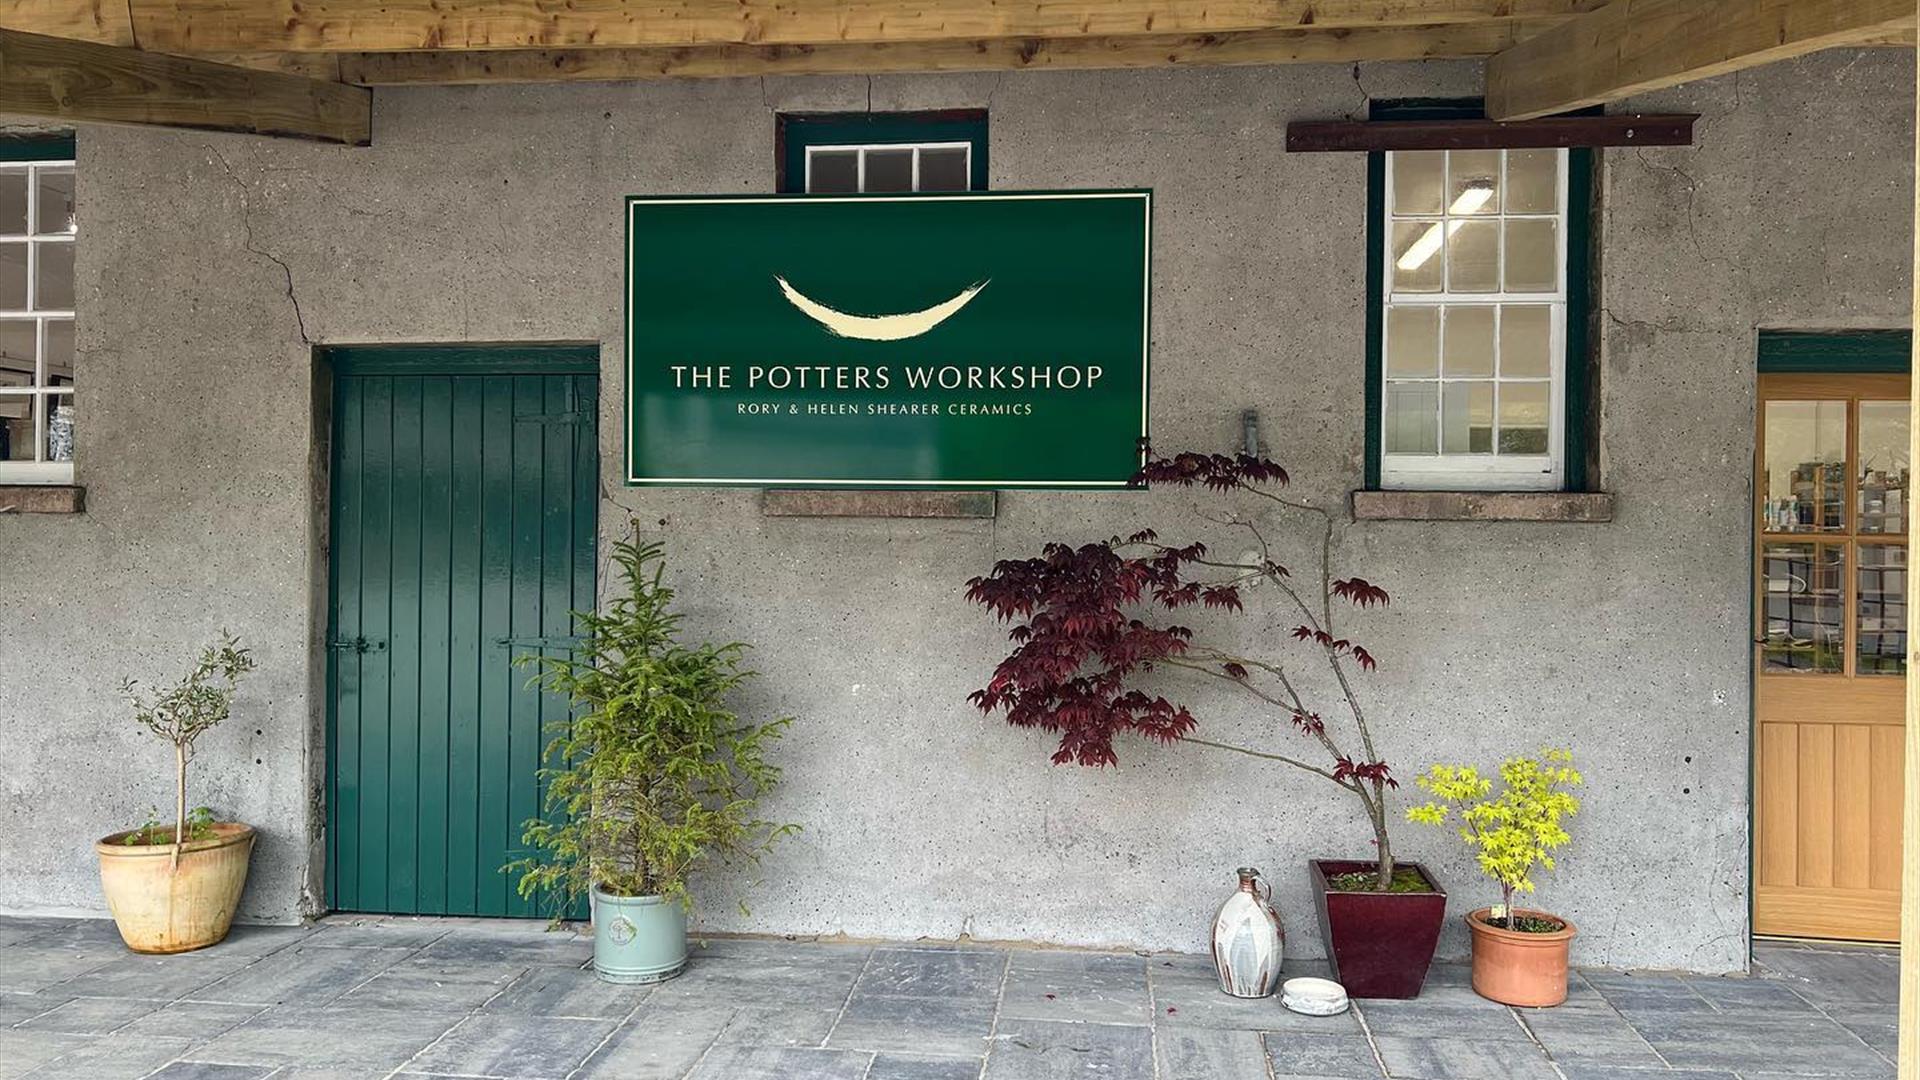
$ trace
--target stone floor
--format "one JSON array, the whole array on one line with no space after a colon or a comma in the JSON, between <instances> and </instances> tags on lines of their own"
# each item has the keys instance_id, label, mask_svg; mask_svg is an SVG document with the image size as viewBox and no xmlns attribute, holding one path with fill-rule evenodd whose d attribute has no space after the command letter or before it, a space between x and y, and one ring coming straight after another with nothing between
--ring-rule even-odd
<instances>
[{"instance_id":1,"label":"stone floor","mask_svg":"<svg viewBox=\"0 0 1920 1080\"><path fill-rule=\"evenodd\" d=\"M1512 1011L1473 996L1461 967L1436 964L1420 1000L1367 1002L1343 1016L1310 1019L1285 1012L1274 1000L1242 1001L1221 995L1205 958L972 947L711 940L684 976L653 989L605 985L586 970L587 940L521 923L336 917L311 928L240 928L220 947L171 958L126 953L108 922L0 918L0 1077L187 1080L344 1080L420 1076L658 1080L1246 1080L1406 1077L1444 1080L1774 1080L1786 1077L1893 1077L1897 959L1885 951L1763 944L1755 978L1583 971L1562 1008Z\"/></svg>"}]
</instances>

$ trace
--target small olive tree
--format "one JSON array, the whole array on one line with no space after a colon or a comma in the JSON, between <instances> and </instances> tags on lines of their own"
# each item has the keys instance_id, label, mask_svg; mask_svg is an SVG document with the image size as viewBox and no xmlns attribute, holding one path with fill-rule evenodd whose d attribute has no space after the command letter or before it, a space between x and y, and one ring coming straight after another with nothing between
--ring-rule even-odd
<instances>
[{"instance_id":1,"label":"small olive tree","mask_svg":"<svg viewBox=\"0 0 1920 1080\"><path fill-rule=\"evenodd\" d=\"M197 737L227 720L240 677L256 667L251 653L230 633L223 629L219 643L205 647L185 677L172 685L158 688L151 699L141 692L135 679L125 679L120 689L133 705L135 720L149 731L170 743L175 751L176 779L175 822L171 835L173 846L172 862L176 868L183 843L208 835L209 820L190 823L187 807L187 769ZM158 823L150 823L129 835L127 843L157 843L163 833Z\"/></svg>"},{"instance_id":2,"label":"small olive tree","mask_svg":"<svg viewBox=\"0 0 1920 1080\"><path fill-rule=\"evenodd\" d=\"M619 541L611 555L626 589L601 612L575 612L581 643L566 656L523 656L517 662L539 668L532 685L572 700L575 714L552 723L546 754L546 817L527 821L522 839L541 854L511 863L522 896L548 895L561 909L597 885L605 893L628 896L667 896L687 904L686 878L710 857L755 859L798 826L774 824L757 816L757 803L779 780L780 770L765 760L765 749L791 722L789 717L763 723L742 720L727 704L731 693L754 673L741 667L745 645L737 642L686 647L677 642L679 616L670 609L674 592L662 583L662 545Z\"/></svg>"}]
</instances>

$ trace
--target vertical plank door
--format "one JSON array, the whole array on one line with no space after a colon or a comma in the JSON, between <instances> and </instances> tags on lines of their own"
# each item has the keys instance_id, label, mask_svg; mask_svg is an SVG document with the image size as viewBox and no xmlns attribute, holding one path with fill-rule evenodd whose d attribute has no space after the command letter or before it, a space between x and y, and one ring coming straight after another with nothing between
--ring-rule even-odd
<instances>
[{"instance_id":1,"label":"vertical plank door","mask_svg":"<svg viewBox=\"0 0 1920 1080\"><path fill-rule=\"evenodd\" d=\"M1906 535L1908 527L1908 376L1901 375L1762 374L1760 380L1755 527L1756 703L1754 924L1760 934L1888 942L1899 938L1906 648Z\"/></svg>"},{"instance_id":2,"label":"vertical plank door","mask_svg":"<svg viewBox=\"0 0 1920 1080\"><path fill-rule=\"evenodd\" d=\"M328 895L331 908L344 911L528 917L553 913L519 894L504 865L522 856L521 827L542 811L541 759L549 725L568 717L568 702L528 687L530 668L513 666L514 657L566 651L571 642L571 613L594 604L597 491L597 376L591 351L461 348L336 350L332 458L328 657Z\"/></svg>"}]
</instances>

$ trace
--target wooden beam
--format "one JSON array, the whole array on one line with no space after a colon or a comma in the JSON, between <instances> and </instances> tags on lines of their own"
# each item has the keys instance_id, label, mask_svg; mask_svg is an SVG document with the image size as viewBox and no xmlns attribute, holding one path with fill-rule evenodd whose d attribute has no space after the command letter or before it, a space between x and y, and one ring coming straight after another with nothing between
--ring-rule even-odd
<instances>
[{"instance_id":1,"label":"wooden beam","mask_svg":"<svg viewBox=\"0 0 1920 1080\"><path fill-rule=\"evenodd\" d=\"M1908 604L1905 615L1906 676L1905 683L1902 841L1900 987L1897 1016L1896 1055L1899 1080L1920 1080L1920 605ZM1920 461L1920 400L1920 184L1914 187L1912 305L1913 352L1909 396L1909 462ZM1915 167L1920 171L1920 63L1916 63ZM1907 543L1907 566L1920 565L1920 537L1910 533ZM1920 4L1907 0L1908 11L1920 16Z\"/></svg>"},{"instance_id":2,"label":"wooden beam","mask_svg":"<svg viewBox=\"0 0 1920 1080\"><path fill-rule=\"evenodd\" d=\"M113 45L131 46L135 44L128 0L0 0L0 28Z\"/></svg>"},{"instance_id":3,"label":"wooden beam","mask_svg":"<svg viewBox=\"0 0 1920 1080\"><path fill-rule=\"evenodd\" d=\"M142 48L171 53L315 51L429 51L475 49L566 49L955 41L1008 38L1045 39L1216 33L1274 29L1344 30L1495 21L1576 14L1596 8L1605 0L1024 0L842 0L832 3L785 0L382 0L122 0L130 5L135 39Z\"/></svg>"},{"instance_id":4,"label":"wooden beam","mask_svg":"<svg viewBox=\"0 0 1920 1080\"><path fill-rule=\"evenodd\" d=\"M370 141L371 92L361 88L88 42L0 30L0 112L79 122L148 125L284 136L362 145Z\"/></svg>"},{"instance_id":5,"label":"wooden beam","mask_svg":"<svg viewBox=\"0 0 1920 1080\"><path fill-rule=\"evenodd\" d=\"M1286 149L1290 152L1358 152L1414 150L1555 148L1625 146L1690 146L1696 114L1621 114L1587 117L1559 117L1512 123L1475 119L1395 121L1291 121L1286 128Z\"/></svg>"},{"instance_id":6,"label":"wooden beam","mask_svg":"<svg viewBox=\"0 0 1920 1080\"><path fill-rule=\"evenodd\" d=\"M1488 116L1502 120L1526 119L1607 102L1693 80L1715 76L1840 45L1855 44L1908 28L1916 17L1913 0L1617 0L1493 56L1487 67L1486 102Z\"/></svg>"},{"instance_id":7,"label":"wooden beam","mask_svg":"<svg viewBox=\"0 0 1920 1080\"><path fill-rule=\"evenodd\" d=\"M1041 39L996 39L890 44L845 44L810 46L721 46L639 49L449 51L342 54L340 77L346 82L370 85L518 83L809 74L871 74L950 71L1112 69L1176 66L1222 66L1472 57L1492 54L1538 29L1530 22L1490 22L1476 24L1341 31L1270 30L1220 34Z\"/></svg>"}]
</instances>

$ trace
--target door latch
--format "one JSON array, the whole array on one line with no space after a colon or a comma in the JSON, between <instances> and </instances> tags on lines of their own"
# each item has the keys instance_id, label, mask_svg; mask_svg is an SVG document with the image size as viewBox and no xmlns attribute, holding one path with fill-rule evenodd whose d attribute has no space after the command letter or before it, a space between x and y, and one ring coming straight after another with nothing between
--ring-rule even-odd
<instances>
[{"instance_id":1,"label":"door latch","mask_svg":"<svg viewBox=\"0 0 1920 1080\"><path fill-rule=\"evenodd\" d=\"M327 646L330 650L349 651L359 654L365 654L371 652L384 651L387 643L383 641L375 641L362 637L357 636L349 640L334 639L327 642Z\"/></svg>"}]
</instances>

